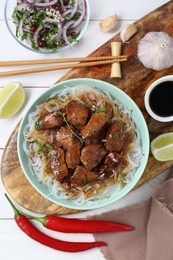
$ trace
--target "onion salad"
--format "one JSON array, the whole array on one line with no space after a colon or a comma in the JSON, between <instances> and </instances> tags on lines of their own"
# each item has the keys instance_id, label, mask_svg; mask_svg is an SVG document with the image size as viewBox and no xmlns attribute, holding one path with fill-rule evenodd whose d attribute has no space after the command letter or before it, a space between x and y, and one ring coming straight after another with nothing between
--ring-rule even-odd
<instances>
[{"instance_id":1,"label":"onion salad","mask_svg":"<svg viewBox=\"0 0 173 260\"><path fill-rule=\"evenodd\" d=\"M61 48L61 47L70 46L76 42L77 42L81 31L82 25L86 17L87 11L87 5L86 0L22 0L17 0L17 4L13 12L12 18L16 26L16 37L21 39L23 41L27 41L30 47L35 50L46 51L55 51Z\"/></svg>"}]
</instances>

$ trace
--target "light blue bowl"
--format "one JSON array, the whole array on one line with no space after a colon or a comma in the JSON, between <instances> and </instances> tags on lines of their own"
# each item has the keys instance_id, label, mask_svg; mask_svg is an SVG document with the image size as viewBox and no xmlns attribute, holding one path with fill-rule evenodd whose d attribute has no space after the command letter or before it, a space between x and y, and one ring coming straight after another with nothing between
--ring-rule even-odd
<instances>
[{"instance_id":1,"label":"light blue bowl","mask_svg":"<svg viewBox=\"0 0 173 260\"><path fill-rule=\"evenodd\" d=\"M23 171L26 177L34 188L42 195L47 199L52 202L68 208L85 210L99 208L105 206L114 202L125 196L128 192L132 190L137 183L141 177L143 173L147 163L149 154L149 135L147 126L144 118L139 108L129 96L124 92L118 88L106 82L98 80L86 78L79 78L65 81L57 84L51 87L36 100L29 109L23 118L20 125L18 135L17 145L19 160ZM132 111L132 118L136 125L136 126L140 133L142 144L143 156L141 160L140 165L137 169L133 178L131 182L127 184L120 190L113 194L108 198L102 199L91 204L86 202L82 204L77 204L71 200L65 199L60 198L50 194L50 190L45 186L41 183L40 183L29 165L29 159L23 149L23 145L24 139L23 131L28 122L28 115L36 110L36 106L44 102L53 92L61 90L66 86L71 87L77 86L79 85L89 85L98 89L103 90L109 93L113 97L119 100L128 110Z\"/></svg>"},{"instance_id":2,"label":"light blue bowl","mask_svg":"<svg viewBox=\"0 0 173 260\"><path fill-rule=\"evenodd\" d=\"M14 9L16 6L16 1L8 0L6 0L4 12L5 22L8 29L10 33L17 42L22 46L28 50L39 53L44 54L46 54L57 53L71 48L82 38L85 33L89 23L90 17L90 5L88 0L84 0L86 1L86 9L87 9L85 21L84 19L82 26L80 30L80 33L76 40L77 40L76 42L72 42L71 45L72 46L63 46L55 50L48 49L46 50L41 49L39 50L34 49L30 46L26 40L21 41L20 37L16 37L16 26L13 21L12 16Z\"/></svg>"}]
</instances>

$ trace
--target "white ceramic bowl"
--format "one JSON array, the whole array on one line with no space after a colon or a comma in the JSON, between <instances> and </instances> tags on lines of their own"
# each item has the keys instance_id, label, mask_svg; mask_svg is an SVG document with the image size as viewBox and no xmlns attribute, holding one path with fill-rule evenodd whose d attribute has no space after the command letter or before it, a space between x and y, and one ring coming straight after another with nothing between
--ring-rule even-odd
<instances>
[{"instance_id":1,"label":"white ceramic bowl","mask_svg":"<svg viewBox=\"0 0 173 260\"><path fill-rule=\"evenodd\" d=\"M172 90L169 94L173 96L173 75L168 75L170 76L165 76L160 78L152 83L148 88L145 94L144 99L145 106L147 111L153 119L154 119L161 122L169 122L173 121L173 115L165 116L159 115L159 114L155 112L150 103L150 96L152 92L155 88L162 83L171 82L172 82ZM157 102L159 107L160 105L161 107L161 102L163 106L167 106L167 100L165 100L163 94L161 97L161 101L156 99L155 102ZM173 99L172 101L172 111L173 109ZM170 103L169 105L171 106ZM172 95L171 93L172 91Z\"/></svg>"},{"instance_id":2,"label":"white ceramic bowl","mask_svg":"<svg viewBox=\"0 0 173 260\"><path fill-rule=\"evenodd\" d=\"M7 27L10 33L17 42L28 50L33 51L39 53L54 53L68 49L75 45L81 39L85 32L89 23L90 15L90 6L88 0L80 0L79 3L83 3L81 9L84 5L86 11L85 13L85 17L79 27L75 27L74 29L70 29L70 27L68 27L70 32L71 37L70 35L69 41L71 41L72 37L76 39L69 45L65 43L63 43L61 47L53 48L47 48L37 47L36 49L36 45L35 42L32 36L32 44L30 38L29 34L30 35L34 35L34 33L31 33L31 27L28 26L28 29L25 28L25 33L24 35L22 31L23 36L21 38L20 33L19 34L20 29L16 30L16 23L15 25L14 20L12 17L14 10L16 6L16 0L12 1L11 0L7 0L5 6L4 14ZM45 42L49 41L51 42L52 37L46 38L43 37L47 37L49 33L40 30L41 34L40 39L40 41ZM65 28L66 28L71 21L72 19L66 22L65 20L61 22L62 26L61 31L63 32ZM60 40L65 38L63 37L63 33L62 32L61 37L59 41L59 36L57 42L61 43L60 42ZM50 28L51 24L47 22L46 26ZM20 10L23 7L19 7L19 12ZM55 25L58 27L59 22ZM76 36L74 36L75 31L76 32ZM41 10L46 10L45 8ZM52 19L50 18L45 18L48 19ZM27 18L28 20L31 18ZM41 25L42 26L37 26L39 27L43 26ZM62 12L65 13L65 11ZM21 4L24 5L26 4ZM28 35L27 37L25 36Z\"/></svg>"}]
</instances>

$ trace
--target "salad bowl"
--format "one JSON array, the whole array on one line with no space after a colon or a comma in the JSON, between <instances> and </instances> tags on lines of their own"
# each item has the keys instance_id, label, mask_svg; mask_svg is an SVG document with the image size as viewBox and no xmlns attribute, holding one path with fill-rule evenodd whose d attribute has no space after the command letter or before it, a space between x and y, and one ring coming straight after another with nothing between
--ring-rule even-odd
<instances>
[{"instance_id":1,"label":"salad bowl","mask_svg":"<svg viewBox=\"0 0 173 260\"><path fill-rule=\"evenodd\" d=\"M85 32L89 23L90 15L90 8L88 0L74 0L76 1L69 0L57 1L59 0L43 1L35 1L31 0L25 1L18 0L16 1L7 0L5 6L4 14L7 27L10 33L17 42L28 50L40 53L54 53L68 49L73 47L81 39Z\"/></svg>"}]
</instances>

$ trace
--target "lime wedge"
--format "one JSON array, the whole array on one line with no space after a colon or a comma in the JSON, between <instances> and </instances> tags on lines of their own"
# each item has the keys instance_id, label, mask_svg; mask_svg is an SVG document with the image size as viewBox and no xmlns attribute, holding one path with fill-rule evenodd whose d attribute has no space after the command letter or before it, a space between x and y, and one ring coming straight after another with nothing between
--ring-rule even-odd
<instances>
[{"instance_id":1,"label":"lime wedge","mask_svg":"<svg viewBox=\"0 0 173 260\"><path fill-rule=\"evenodd\" d=\"M161 161L166 161L173 160L173 132L168 133L162 134L155 138L151 143L151 153L152 153L156 160Z\"/></svg>"},{"instance_id":2,"label":"lime wedge","mask_svg":"<svg viewBox=\"0 0 173 260\"><path fill-rule=\"evenodd\" d=\"M23 104L25 99L25 92L23 87L21 83L19 82L13 82L8 84L1 90L0 91L0 118L8 118L12 116L17 113Z\"/></svg>"}]
</instances>

